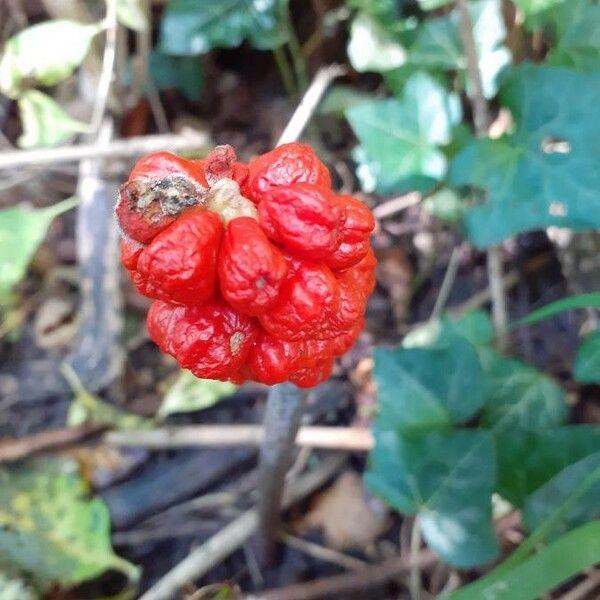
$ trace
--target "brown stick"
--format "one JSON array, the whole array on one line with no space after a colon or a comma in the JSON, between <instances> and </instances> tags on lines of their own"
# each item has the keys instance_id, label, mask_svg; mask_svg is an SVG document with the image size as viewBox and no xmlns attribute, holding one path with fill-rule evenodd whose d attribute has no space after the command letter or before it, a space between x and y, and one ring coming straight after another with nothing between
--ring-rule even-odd
<instances>
[{"instance_id":1,"label":"brown stick","mask_svg":"<svg viewBox=\"0 0 600 600\"><path fill-rule=\"evenodd\" d=\"M44 166L51 164L80 161L84 159L99 158L135 157L144 154L166 150L174 151L199 150L205 147L211 142L207 133L190 129L187 129L178 134L150 135L117 140L101 146L96 144L83 144L51 148L0 152L0 169L12 169L16 167L33 166Z\"/></svg>"},{"instance_id":2,"label":"brown stick","mask_svg":"<svg viewBox=\"0 0 600 600\"><path fill-rule=\"evenodd\" d=\"M437 562L436 558L430 551L424 550L412 557L395 557L373 566L365 568L359 571L336 576L319 579L314 581L261 592L245 596L243 600L314 600L324 598L344 598L347 594L366 593L369 589L383 584L408 571L417 563L421 569L429 568Z\"/></svg>"},{"instance_id":3,"label":"brown stick","mask_svg":"<svg viewBox=\"0 0 600 600\"><path fill-rule=\"evenodd\" d=\"M93 425L85 425L78 427L46 431L16 439L11 439L0 442L0 462L9 462L19 460L44 451L55 450L80 442L84 439L98 433L103 428Z\"/></svg>"},{"instance_id":4,"label":"brown stick","mask_svg":"<svg viewBox=\"0 0 600 600\"><path fill-rule=\"evenodd\" d=\"M151 449L177 448L181 447L242 445L257 446L262 442L264 431L261 425L194 425L190 426L166 427L153 430L110 431L103 436L104 443L119 446L141 446ZM357 427L304 426L299 429L295 442L297 446L324 449L355 451L369 451L373 446L373 436L370 430Z\"/></svg>"}]
</instances>

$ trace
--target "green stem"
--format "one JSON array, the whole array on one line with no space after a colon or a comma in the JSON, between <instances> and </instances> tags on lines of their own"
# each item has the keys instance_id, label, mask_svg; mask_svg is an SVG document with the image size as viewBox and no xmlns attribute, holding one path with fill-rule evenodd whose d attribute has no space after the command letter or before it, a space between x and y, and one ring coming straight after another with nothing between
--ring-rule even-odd
<instances>
[{"instance_id":1,"label":"green stem","mask_svg":"<svg viewBox=\"0 0 600 600\"><path fill-rule=\"evenodd\" d=\"M301 92L306 91L308 84L308 80L306 64L300 43L294 27L288 3L284 10L284 17L289 36L288 45L292 59L296 76Z\"/></svg>"},{"instance_id":2,"label":"green stem","mask_svg":"<svg viewBox=\"0 0 600 600\"><path fill-rule=\"evenodd\" d=\"M297 94L296 85L292 71L284 51L283 46L280 46L273 49L273 53L278 70L286 91L286 92L291 100L295 100Z\"/></svg>"}]
</instances>

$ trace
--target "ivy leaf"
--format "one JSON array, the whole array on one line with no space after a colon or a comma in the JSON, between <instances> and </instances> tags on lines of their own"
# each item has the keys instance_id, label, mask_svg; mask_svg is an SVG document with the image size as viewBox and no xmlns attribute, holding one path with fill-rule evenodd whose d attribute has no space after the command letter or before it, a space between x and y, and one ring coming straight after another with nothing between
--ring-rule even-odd
<instances>
[{"instance_id":1,"label":"ivy leaf","mask_svg":"<svg viewBox=\"0 0 600 600\"><path fill-rule=\"evenodd\" d=\"M549 23L554 30L555 43L546 59L548 64L572 68L583 72L597 70L600 66L600 30L598 26L600 19L600 5L594 0L569 0L569 2L556 5L556 6L539 17L545 22Z\"/></svg>"},{"instance_id":2,"label":"ivy leaf","mask_svg":"<svg viewBox=\"0 0 600 600\"><path fill-rule=\"evenodd\" d=\"M135 31L145 31L148 27L148 23L146 14L142 4L146 0L116 0L117 19L124 26Z\"/></svg>"},{"instance_id":3,"label":"ivy leaf","mask_svg":"<svg viewBox=\"0 0 600 600\"><path fill-rule=\"evenodd\" d=\"M575 380L584 383L600 383L600 330L585 337L577 352L574 365L574 376Z\"/></svg>"},{"instance_id":4,"label":"ivy leaf","mask_svg":"<svg viewBox=\"0 0 600 600\"><path fill-rule=\"evenodd\" d=\"M600 448L600 427L595 425L577 425L560 427L546 431L504 431L496 434L498 466L498 492L506 499L516 506L522 507L527 497L571 464L576 462L595 452Z\"/></svg>"},{"instance_id":5,"label":"ivy leaf","mask_svg":"<svg viewBox=\"0 0 600 600\"><path fill-rule=\"evenodd\" d=\"M213 380L199 379L187 370L181 370L177 379L168 391L158 412L159 417L164 418L170 414L195 411L211 407L223 398L234 393L238 387L231 383Z\"/></svg>"},{"instance_id":6,"label":"ivy leaf","mask_svg":"<svg viewBox=\"0 0 600 600\"><path fill-rule=\"evenodd\" d=\"M12 97L17 97L27 81L32 79L43 85L49 86L54 85L71 75L84 59L90 47L93 37L102 30L102 24L83 24L68 20L58 19L47 21L27 28L10 38L6 43L0 64L0 90Z\"/></svg>"},{"instance_id":7,"label":"ivy leaf","mask_svg":"<svg viewBox=\"0 0 600 600\"><path fill-rule=\"evenodd\" d=\"M483 426L493 428L496 433L500 432L520 430L542 430L560 425L565 421L567 414L566 398L563 391L554 381L531 366L518 360L501 356L490 349L486 354L487 362L484 367L488 383L488 396L484 407L481 421Z\"/></svg>"},{"instance_id":8,"label":"ivy leaf","mask_svg":"<svg viewBox=\"0 0 600 600\"><path fill-rule=\"evenodd\" d=\"M444 89L429 75L420 72L411 76L405 86L402 98L376 101L352 107L345 113L361 144L358 150L359 165L357 172L366 191L376 191L383 194L392 193L410 189L428 189L446 174L446 158L439 148L451 140L452 125L460 120L461 112L458 98Z\"/></svg>"},{"instance_id":9,"label":"ivy leaf","mask_svg":"<svg viewBox=\"0 0 600 600\"><path fill-rule=\"evenodd\" d=\"M89 128L87 124L74 119L59 106L51 97L36 90L28 90L21 95L18 101L19 110L24 131L17 143L24 148L55 145L65 141L77 132L86 132Z\"/></svg>"},{"instance_id":10,"label":"ivy leaf","mask_svg":"<svg viewBox=\"0 0 600 600\"><path fill-rule=\"evenodd\" d=\"M552 537L559 535L597 516L600 512L600 450L567 467L547 483L532 494L526 501L523 513L525 523L529 530L535 529L560 507L564 507L559 521L554 523L551 529Z\"/></svg>"},{"instance_id":11,"label":"ivy leaf","mask_svg":"<svg viewBox=\"0 0 600 600\"><path fill-rule=\"evenodd\" d=\"M406 52L403 46L393 38L378 21L365 12L359 12L355 17L352 23L347 51L350 62L356 71L363 72L369 71L382 72L397 68L404 64L406 60Z\"/></svg>"},{"instance_id":12,"label":"ivy leaf","mask_svg":"<svg viewBox=\"0 0 600 600\"><path fill-rule=\"evenodd\" d=\"M597 118L597 99L600 94L600 73L584 74L561 68L525 64L514 69L501 90L501 102L512 111L516 126L515 132L496 140L477 140L471 143L453 159L449 175L450 182L455 185L473 185L486 191L486 202L470 211L466 219L467 233L472 242L480 247L492 245L523 231L554 226L582 229L600 227L600 213L596 208L600 198L600 156L596 150L600 129L600 122Z\"/></svg>"},{"instance_id":13,"label":"ivy leaf","mask_svg":"<svg viewBox=\"0 0 600 600\"><path fill-rule=\"evenodd\" d=\"M39 459L0 468L0 570L7 564L9 569L25 573L39 591L48 592L58 583L65 588L96 577L110 569L115 569L123 573L132 581L137 578L137 568L115 555L110 544L110 526L108 509L99 498L90 498L87 487L77 472L77 465L71 460Z\"/></svg>"},{"instance_id":14,"label":"ivy leaf","mask_svg":"<svg viewBox=\"0 0 600 600\"><path fill-rule=\"evenodd\" d=\"M161 21L159 43L161 51L167 54L182 55L196 55L205 53L216 47L238 47L246 38L257 49L271 49L279 46L287 40L287 30L281 18L287 0L204 0L201 4L196 0L170 0Z\"/></svg>"},{"instance_id":15,"label":"ivy leaf","mask_svg":"<svg viewBox=\"0 0 600 600\"><path fill-rule=\"evenodd\" d=\"M376 349L374 375L378 386L379 410L383 420L391 427L405 431L443 427L468 420L485 402L485 383L477 354L469 342L457 335L447 347L417 348Z\"/></svg>"},{"instance_id":16,"label":"ivy leaf","mask_svg":"<svg viewBox=\"0 0 600 600\"><path fill-rule=\"evenodd\" d=\"M430 547L451 565L463 568L469 568L491 560L498 554L498 544L494 534L491 518L491 496L495 483L495 463L493 439L489 432L470 430L426 433L407 436L401 436L391 430L376 431L376 445L370 456L370 465L365 480L370 489L392 507L405 513L419 515L423 534Z\"/></svg>"},{"instance_id":17,"label":"ivy leaf","mask_svg":"<svg viewBox=\"0 0 600 600\"><path fill-rule=\"evenodd\" d=\"M6 303L12 287L22 279L25 274L28 265L36 250L43 240L51 222L55 217L72 208L78 203L76 199L68 199L51 206L41 209L34 209L26 205L21 205L0 210L0 304Z\"/></svg>"},{"instance_id":18,"label":"ivy leaf","mask_svg":"<svg viewBox=\"0 0 600 600\"><path fill-rule=\"evenodd\" d=\"M175 56L169 55L153 50L150 55L150 60L149 64L150 74L157 88L161 90L172 88L178 89L189 101L196 101L200 98L204 80L204 75L201 62L199 58L194 56Z\"/></svg>"},{"instance_id":19,"label":"ivy leaf","mask_svg":"<svg viewBox=\"0 0 600 600\"><path fill-rule=\"evenodd\" d=\"M511 61L511 53L503 44L506 37L506 30L502 14L501 0L482 0L468 4L473 26L473 32L485 96L489 98L495 96L497 89L496 82L499 74ZM453 70L461 72L464 80L468 82L466 74L467 62L459 30L459 17L457 11L452 11L448 16L424 21L417 30L416 39L409 47L409 61L420 67L430 69Z\"/></svg>"}]
</instances>

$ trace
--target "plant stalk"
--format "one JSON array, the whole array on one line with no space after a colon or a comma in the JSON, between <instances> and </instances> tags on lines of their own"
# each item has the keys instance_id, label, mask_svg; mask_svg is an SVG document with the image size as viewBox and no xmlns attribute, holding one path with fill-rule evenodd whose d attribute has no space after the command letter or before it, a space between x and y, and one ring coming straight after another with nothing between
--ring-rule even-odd
<instances>
[{"instance_id":1,"label":"plant stalk","mask_svg":"<svg viewBox=\"0 0 600 600\"><path fill-rule=\"evenodd\" d=\"M476 135L481 138L487 138L491 120L489 106L484 94L482 80L478 61L477 50L473 30L473 25L466 0L456 0L456 6L459 16L459 29L467 60L467 72L471 87L471 100L473 112L473 117ZM506 336L504 332L508 321L506 295L504 286L501 249L498 245L487 250L487 267L492 303L492 316L495 329L498 336L498 344L501 349L506 346Z\"/></svg>"},{"instance_id":2,"label":"plant stalk","mask_svg":"<svg viewBox=\"0 0 600 600\"><path fill-rule=\"evenodd\" d=\"M307 392L290 383L281 383L270 388L268 396L264 421L264 436L260 451L259 464L259 481L258 485L259 495L257 509L259 523L255 546L259 563L266 566L274 563L275 555L275 542L281 522L281 505L286 474L292 460L295 438L300 426L306 403Z\"/></svg>"}]
</instances>

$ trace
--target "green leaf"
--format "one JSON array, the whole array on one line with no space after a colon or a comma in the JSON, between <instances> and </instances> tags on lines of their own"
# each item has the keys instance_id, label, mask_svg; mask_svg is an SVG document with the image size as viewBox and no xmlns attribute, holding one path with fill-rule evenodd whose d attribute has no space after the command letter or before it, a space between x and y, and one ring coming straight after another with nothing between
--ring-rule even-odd
<instances>
[{"instance_id":1,"label":"green leaf","mask_svg":"<svg viewBox=\"0 0 600 600\"><path fill-rule=\"evenodd\" d=\"M162 418L174 413L196 411L211 407L223 398L232 395L238 387L233 384L214 380L199 379L187 370L181 370L176 381L168 391L158 412L158 416Z\"/></svg>"},{"instance_id":2,"label":"green leaf","mask_svg":"<svg viewBox=\"0 0 600 600\"><path fill-rule=\"evenodd\" d=\"M600 292L590 292L567 297L552 302L530 312L528 315L509 324L508 329L513 330L523 326L530 325L552 317L564 311L585 308L600 308Z\"/></svg>"},{"instance_id":3,"label":"green leaf","mask_svg":"<svg viewBox=\"0 0 600 600\"><path fill-rule=\"evenodd\" d=\"M514 4L521 9L526 17L532 16L547 10L550 8L563 4L566 0L513 0ZM569 4L575 0L568 0Z\"/></svg>"},{"instance_id":4,"label":"green leaf","mask_svg":"<svg viewBox=\"0 0 600 600\"><path fill-rule=\"evenodd\" d=\"M5 304L12 287L24 277L28 265L35 252L45 237L49 225L55 217L72 208L77 204L77 200L71 198L42 209L34 209L25 205L21 205L0 210L0 304Z\"/></svg>"},{"instance_id":5,"label":"green leaf","mask_svg":"<svg viewBox=\"0 0 600 600\"><path fill-rule=\"evenodd\" d=\"M569 0L569 2L559 4L540 16L544 23L550 23L554 31L555 40L551 50L546 58L546 62L550 64L572 68L582 72L597 70L600 66L600 4L595 0Z\"/></svg>"},{"instance_id":6,"label":"green leaf","mask_svg":"<svg viewBox=\"0 0 600 600\"><path fill-rule=\"evenodd\" d=\"M422 206L427 213L449 223L460 223L466 213L467 209L465 201L460 197L458 193L450 188L444 187L430 195L423 201Z\"/></svg>"},{"instance_id":7,"label":"green leaf","mask_svg":"<svg viewBox=\"0 0 600 600\"><path fill-rule=\"evenodd\" d=\"M448 563L466 569L486 562L497 556L498 548L491 521L491 495L495 482L495 461L492 435L484 431L458 431L426 433L401 437L391 430L376 431L376 445L370 456L370 465L365 480L370 489L392 507L409 514L418 513L424 537L432 549Z\"/></svg>"},{"instance_id":8,"label":"green leaf","mask_svg":"<svg viewBox=\"0 0 600 600\"><path fill-rule=\"evenodd\" d=\"M485 401L485 384L477 353L468 341L457 336L447 347L423 348L398 348L394 349L376 348L374 356L375 360L374 375L378 387L379 411L383 422L390 427L404 431L445 427L452 423L464 422L473 416Z\"/></svg>"},{"instance_id":9,"label":"green leaf","mask_svg":"<svg viewBox=\"0 0 600 600\"><path fill-rule=\"evenodd\" d=\"M137 31L145 31L148 27L147 17L143 5L147 0L116 0L117 18L121 24L130 29Z\"/></svg>"},{"instance_id":10,"label":"green leaf","mask_svg":"<svg viewBox=\"0 0 600 600\"><path fill-rule=\"evenodd\" d=\"M559 507L563 507L560 520L555 518L551 533L546 534L546 538L562 534L570 529L596 517L600 512L600 450L568 466L530 496L526 500L523 513L525 523L529 530L534 530L547 520ZM572 497L574 490L579 490L576 499Z\"/></svg>"},{"instance_id":11,"label":"green leaf","mask_svg":"<svg viewBox=\"0 0 600 600\"><path fill-rule=\"evenodd\" d=\"M449 4L455 0L418 0L419 5L421 9L427 11L436 9Z\"/></svg>"},{"instance_id":12,"label":"green leaf","mask_svg":"<svg viewBox=\"0 0 600 600\"><path fill-rule=\"evenodd\" d=\"M101 24L83 24L68 20L59 19L47 21L27 28L10 38L6 43L0 63L0 90L12 97L17 97L26 83L32 79L43 85L49 86L54 85L71 75L86 56L93 38L102 28Z\"/></svg>"},{"instance_id":13,"label":"green leaf","mask_svg":"<svg viewBox=\"0 0 600 600\"><path fill-rule=\"evenodd\" d=\"M161 21L159 44L161 51L167 54L182 55L196 55L205 53L216 47L237 47L246 39L257 49L271 49L279 46L286 42L288 35L286 27L281 18L287 0L204 0L201 4L196 0L170 0Z\"/></svg>"},{"instance_id":14,"label":"green leaf","mask_svg":"<svg viewBox=\"0 0 600 600\"><path fill-rule=\"evenodd\" d=\"M574 377L576 381L584 383L600 383L600 330L588 335L584 339L577 352L574 365Z\"/></svg>"},{"instance_id":15,"label":"green leaf","mask_svg":"<svg viewBox=\"0 0 600 600\"><path fill-rule=\"evenodd\" d=\"M21 95L18 101L21 119L24 131L18 141L19 146L26 148L42 146L52 146L63 142L76 133L89 131L88 125L72 118L50 97L36 90L28 90Z\"/></svg>"},{"instance_id":16,"label":"green leaf","mask_svg":"<svg viewBox=\"0 0 600 600\"><path fill-rule=\"evenodd\" d=\"M346 0L347 5L351 8L365 12L373 17L377 18L381 23L391 23L400 18L401 14L400 8L402 3L395 0Z\"/></svg>"},{"instance_id":17,"label":"green leaf","mask_svg":"<svg viewBox=\"0 0 600 600\"><path fill-rule=\"evenodd\" d=\"M503 565L475 582L447 596L445 600L536 600L563 582L592 566L600 561L600 520L582 526L564 536L523 563L507 571Z\"/></svg>"},{"instance_id":18,"label":"green leaf","mask_svg":"<svg viewBox=\"0 0 600 600\"><path fill-rule=\"evenodd\" d=\"M424 21L417 29L416 38L409 48L409 62L422 68L459 71L467 85L469 80L466 74L467 62L460 34L458 13L455 9L448 16ZM471 17L479 64L485 96L489 98L495 96L497 89L497 79L499 74L511 61L511 52L503 45L506 35L506 30L502 14L501 0L481 0L467 4Z\"/></svg>"},{"instance_id":19,"label":"green leaf","mask_svg":"<svg viewBox=\"0 0 600 600\"><path fill-rule=\"evenodd\" d=\"M397 68L406 63L406 52L403 46L393 38L378 21L365 12L359 12L352 22L347 51L350 62L356 71L363 72L369 71L382 72Z\"/></svg>"},{"instance_id":20,"label":"green leaf","mask_svg":"<svg viewBox=\"0 0 600 600\"><path fill-rule=\"evenodd\" d=\"M100 498L90 499L87 487L77 472L77 465L72 460L38 459L0 468L0 571L6 565L27 575L37 588L43 592L50 591L57 582L64 588L97 577L111 568L124 573L131 581L137 578L137 568L114 554L110 542L110 526L108 509Z\"/></svg>"},{"instance_id":21,"label":"green leaf","mask_svg":"<svg viewBox=\"0 0 600 600\"><path fill-rule=\"evenodd\" d=\"M524 64L514 69L501 90L501 102L511 110L516 124L515 132L496 140L478 140L470 144L452 160L449 178L452 185L472 185L485 190L487 202L470 210L466 220L467 233L472 242L481 248L498 243L514 234L533 229L555 226L583 229L600 227L600 212L595 209L600 197L600 156L597 151L597 140L600 135L600 122L597 118L597 99L600 94L600 73L583 74L557 67L536 66Z\"/></svg>"},{"instance_id":22,"label":"green leaf","mask_svg":"<svg viewBox=\"0 0 600 600\"><path fill-rule=\"evenodd\" d=\"M482 311L470 311L457 318L445 316L442 323L444 328L453 334L463 336L477 348L489 346L493 343L494 337L494 329L488 314Z\"/></svg>"},{"instance_id":23,"label":"green leaf","mask_svg":"<svg viewBox=\"0 0 600 600\"><path fill-rule=\"evenodd\" d=\"M345 111L355 106L369 102L373 100L373 95L359 90L349 85L337 84L339 85L332 85L319 105L317 112L322 115L332 115L340 118L344 116Z\"/></svg>"},{"instance_id":24,"label":"green leaf","mask_svg":"<svg viewBox=\"0 0 600 600\"><path fill-rule=\"evenodd\" d=\"M449 143L451 137L452 125L460 120L461 113L458 98L441 87L435 80L425 73L416 73L410 77L405 86L402 98L376 101L355 106L348 110L346 115L361 144L359 151L360 164L357 171L364 189L385 194L415 188L427 189L446 174L446 158L437 146Z\"/></svg>"},{"instance_id":25,"label":"green leaf","mask_svg":"<svg viewBox=\"0 0 600 600\"><path fill-rule=\"evenodd\" d=\"M571 464L580 460L600 449L600 427L595 425L577 425L560 427L544 431L504 431L495 435L496 439L498 466L498 484L497 491L512 504L520 507L524 504L527 497Z\"/></svg>"},{"instance_id":26,"label":"green leaf","mask_svg":"<svg viewBox=\"0 0 600 600\"><path fill-rule=\"evenodd\" d=\"M178 89L189 101L196 101L200 99L204 81L204 76L201 60L194 56L172 56L153 50L150 55L150 74L157 88L161 90L172 88Z\"/></svg>"},{"instance_id":27,"label":"green leaf","mask_svg":"<svg viewBox=\"0 0 600 600\"><path fill-rule=\"evenodd\" d=\"M62 371L74 393L74 397L69 407L67 419L67 426L74 427L89 424L104 425L120 429L136 429L151 428L154 424L152 420L136 415L128 413L102 400L88 391L83 385L70 365L64 363Z\"/></svg>"},{"instance_id":28,"label":"green leaf","mask_svg":"<svg viewBox=\"0 0 600 600\"><path fill-rule=\"evenodd\" d=\"M490 350L488 354L489 362L484 367L488 384L488 396L483 411L481 422L483 426L493 428L496 433L500 432L522 430L540 430L561 425L567 417L567 407L564 392L554 381L531 366L518 360L502 356Z\"/></svg>"}]
</instances>

